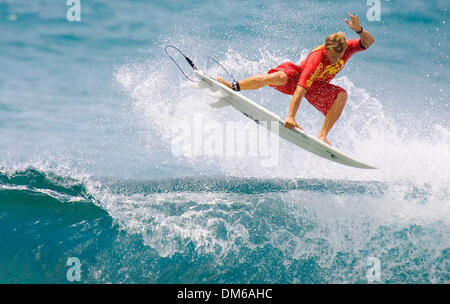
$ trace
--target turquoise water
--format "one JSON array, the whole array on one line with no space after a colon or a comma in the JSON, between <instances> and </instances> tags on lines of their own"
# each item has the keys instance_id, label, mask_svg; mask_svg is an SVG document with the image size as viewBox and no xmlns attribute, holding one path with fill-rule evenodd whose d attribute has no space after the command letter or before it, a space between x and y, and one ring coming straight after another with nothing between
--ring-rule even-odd
<instances>
[{"instance_id":1,"label":"turquoise water","mask_svg":"<svg viewBox=\"0 0 450 304\"><path fill-rule=\"evenodd\" d=\"M371 257L380 260L380 283L450 283L450 182L449 43L449 1L381 1L380 21L368 22L366 1L274 1L81 1L81 22L68 22L66 1L0 1L0 67L0 151L0 283L67 283L68 257L77 257L81 263L81 283L367 283ZM341 150L379 168L375 171L353 169L323 160L281 141L276 166L264 167L259 156L175 155L173 148L174 128L200 116L204 121L254 124L235 111L221 111L206 106L211 100L205 93L192 90L165 53L164 46L171 43L182 49L199 67L206 69L208 55L218 60L238 79L266 71L286 60L297 62L331 33L342 29L349 38L356 38L344 22L347 10L359 15L362 25L374 35L376 42L367 52L356 54L333 82L345 88L350 96L343 114L328 138ZM281 116L286 116L289 98L269 88L244 94ZM296 120L311 134L318 134L323 120L321 114L303 100ZM209 67L210 74L222 73L215 67Z\"/></svg>"}]
</instances>

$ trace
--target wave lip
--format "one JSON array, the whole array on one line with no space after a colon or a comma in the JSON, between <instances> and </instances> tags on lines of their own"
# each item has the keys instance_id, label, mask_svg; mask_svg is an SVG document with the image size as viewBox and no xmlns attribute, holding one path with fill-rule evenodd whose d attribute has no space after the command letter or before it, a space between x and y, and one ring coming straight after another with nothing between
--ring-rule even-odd
<instances>
[{"instance_id":1,"label":"wave lip","mask_svg":"<svg viewBox=\"0 0 450 304\"><path fill-rule=\"evenodd\" d=\"M13 172L4 171L0 171L0 190L6 190L29 191L42 194L56 199L61 202L92 201L93 197L88 194L86 189L82 182L70 177L63 177L50 172L46 173L35 168L31 167L24 170L12 171Z\"/></svg>"}]
</instances>

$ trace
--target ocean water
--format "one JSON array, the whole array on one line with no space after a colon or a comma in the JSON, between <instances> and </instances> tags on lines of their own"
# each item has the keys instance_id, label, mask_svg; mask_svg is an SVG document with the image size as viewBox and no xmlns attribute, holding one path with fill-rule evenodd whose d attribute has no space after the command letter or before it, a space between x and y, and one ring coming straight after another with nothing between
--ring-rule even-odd
<instances>
[{"instance_id":1,"label":"ocean water","mask_svg":"<svg viewBox=\"0 0 450 304\"><path fill-rule=\"evenodd\" d=\"M70 8L64 0L33 1L0 0L0 209L0 283L444 283L450 283L450 120L449 1L380 1L380 20L368 21L366 1L131 1L81 0L81 21L69 22L66 15ZM193 143L180 153L176 139L182 130L199 122L226 128L224 122L247 129L255 124L232 109L214 109L208 106L212 99L204 92L194 91L163 50L168 43L177 46L210 75L223 75L222 71L206 59L211 55L238 79L266 71L284 61L299 62L330 33L343 30L349 39L358 37L344 24L347 10L360 16L361 24L375 36L375 43L369 50L354 55L333 82L345 88L350 95L345 110L327 138L339 149L380 169L374 170L353 169L321 159L283 141L278 142L276 162L270 166L264 165L262 154L252 155L246 142L230 142L245 153L218 156L195 150ZM287 114L290 97L268 88L242 94L283 117ZM324 116L303 100L296 119L309 133L318 135ZM70 258L77 258L81 264L80 280L70 281Z\"/></svg>"}]
</instances>

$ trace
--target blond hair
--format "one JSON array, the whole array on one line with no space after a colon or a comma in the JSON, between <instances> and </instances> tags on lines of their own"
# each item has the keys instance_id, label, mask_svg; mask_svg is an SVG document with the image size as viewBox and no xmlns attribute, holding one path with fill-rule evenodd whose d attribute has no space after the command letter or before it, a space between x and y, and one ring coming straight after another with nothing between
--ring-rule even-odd
<instances>
[{"instance_id":1,"label":"blond hair","mask_svg":"<svg viewBox=\"0 0 450 304\"><path fill-rule=\"evenodd\" d=\"M341 53L345 51L347 47L347 41L344 33L342 32L339 32L328 35L325 40L325 46L327 50L331 49L337 52L337 53Z\"/></svg>"}]
</instances>

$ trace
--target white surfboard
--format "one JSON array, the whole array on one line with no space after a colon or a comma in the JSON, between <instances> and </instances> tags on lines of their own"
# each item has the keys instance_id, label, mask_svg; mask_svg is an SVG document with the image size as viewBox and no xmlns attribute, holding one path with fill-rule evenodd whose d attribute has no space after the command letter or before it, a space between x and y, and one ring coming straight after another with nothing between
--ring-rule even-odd
<instances>
[{"instance_id":1,"label":"white surfboard","mask_svg":"<svg viewBox=\"0 0 450 304\"><path fill-rule=\"evenodd\" d=\"M280 117L235 91L215 80L198 70L194 70L195 75L201 81L192 83L192 87L199 89L208 88L213 92L208 95L218 100L209 105L215 108L219 108L231 105L246 116L261 125L274 132L270 127L272 122L275 121L279 123L279 127L277 133L280 137L314 154L332 161L351 167L367 169L376 169L375 167L368 165L356 160L333 147L324 143L315 137L310 135L296 127L292 130L285 127L285 122Z\"/></svg>"}]
</instances>

